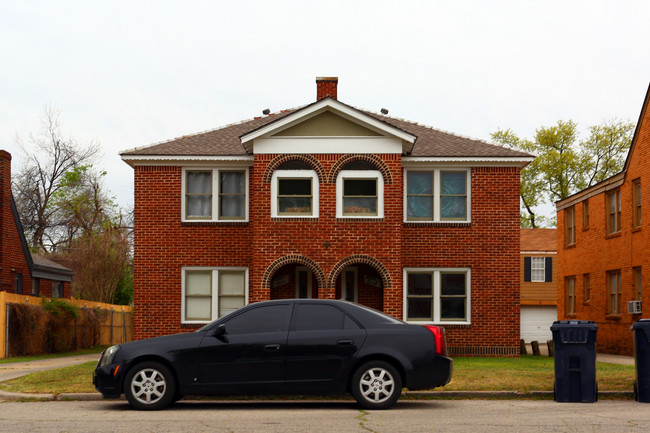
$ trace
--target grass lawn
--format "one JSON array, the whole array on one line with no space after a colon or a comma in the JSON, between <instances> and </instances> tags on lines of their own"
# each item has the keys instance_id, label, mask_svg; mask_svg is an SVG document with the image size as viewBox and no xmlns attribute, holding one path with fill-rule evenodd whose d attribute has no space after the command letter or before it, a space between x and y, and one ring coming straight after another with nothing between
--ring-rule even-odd
<instances>
[{"instance_id":1,"label":"grass lawn","mask_svg":"<svg viewBox=\"0 0 650 433\"><path fill-rule=\"evenodd\" d=\"M545 357L523 356L519 358L455 358L453 378L450 384L436 390L443 391L552 391L554 379L554 358ZM44 393L95 392L92 382L92 373L95 367L95 361L54 370L39 372L1 383L0 389L13 392ZM600 391L629 391L633 390L634 366L622 365L598 362L597 366L596 377Z\"/></svg>"},{"instance_id":2,"label":"grass lawn","mask_svg":"<svg viewBox=\"0 0 650 433\"><path fill-rule=\"evenodd\" d=\"M89 354L100 353L109 346L105 345L106 346L94 346L90 348L77 351L73 352L59 353L46 354L30 356L18 357L6 358L0 359L0 364L12 363L19 362L25 362L45 359L56 358Z\"/></svg>"}]
</instances>

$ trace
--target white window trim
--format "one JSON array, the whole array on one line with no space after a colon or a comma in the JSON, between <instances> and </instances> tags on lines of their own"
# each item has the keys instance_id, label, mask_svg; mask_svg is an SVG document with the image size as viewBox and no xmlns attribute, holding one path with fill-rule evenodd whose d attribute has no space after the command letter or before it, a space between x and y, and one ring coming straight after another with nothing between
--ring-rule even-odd
<instances>
[{"instance_id":1,"label":"white window trim","mask_svg":"<svg viewBox=\"0 0 650 433\"><path fill-rule=\"evenodd\" d=\"M302 266L297 266L295 274L295 298L299 298L299 288L298 284L299 280L299 274L301 271L305 271L308 273L307 288L307 299L312 299L312 273L310 269L306 267Z\"/></svg>"},{"instance_id":2,"label":"white window trim","mask_svg":"<svg viewBox=\"0 0 650 433\"><path fill-rule=\"evenodd\" d=\"M183 267L181 270L181 324L204 324L209 323L214 320L218 319L219 303L219 271L236 271L245 273L244 290L244 305L248 305L249 301L249 272L247 267ZM188 271L211 271L212 299L212 317L210 321L187 320L185 319L186 303L185 296L186 272Z\"/></svg>"},{"instance_id":3,"label":"white window trim","mask_svg":"<svg viewBox=\"0 0 650 433\"><path fill-rule=\"evenodd\" d=\"M403 318L407 323L418 324L460 325L466 325L471 324L471 268L403 268ZM466 281L466 320L454 321L440 320L440 310L441 304L440 300L441 292L440 274L445 272L454 273L465 273ZM422 320L413 320L409 321L407 315L408 291L408 273L433 273L433 288L434 316L432 321Z\"/></svg>"},{"instance_id":4,"label":"white window trim","mask_svg":"<svg viewBox=\"0 0 650 433\"><path fill-rule=\"evenodd\" d=\"M342 170L337 174L336 185L336 218L355 219L380 219L384 218L384 180L380 171L376 170ZM377 215L343 215L343 183L344 179L377 179Z\"/></svg>"},{"instance_id":5,"label":"white window trim","mask_svg":"<svg viewBox=\"0 0 650 433\"><path fill-rule=\"evenodd\" d=\"M271 214L273 218L319 218L319 181L317 173L313 170L275 170L272 176L271 183ZM312 178L312 214L308 215L278 215L278 178Z\"/></svg>"},{"instance_id":6,"label":"white window trim","mask_svg":"<svg viewBox=\"0 0 650 433\"><path fill-rule=\"evenodd\" d=\"M227 166L229 167L184 167L182 170L181 195L181 221L197 223L206 222L249 222L249 167ZM245 181L245 214L244 218L219 218L219 171L244 171ZM211 218L200 219L196 218L186 218L186 191L187 171L212 171L212 199Z\"/></svg>"},{"instance_id":7,"label":"white window trim","mask_svg":"<svg viewBox=\"0 0 650 433\"><path fill-rule=\"evenodd\" d=\"M471 223L471 170L468 168L446 167L421 167L416 168L405 168L403 172L403 194L404 198L403 203L403 217L405 223L430 223L432 222L450 224L464 224ZM466 172L466 189L467 197L466 210L467 214L465 220L457 220L441 219L440 214L440 196L441 172ZM415 172L433 172L433 219L429 220L420 219L416 220L408 220L408 171Z\"/></svg>"},{"instance_id":8,"label":"white window trim","mask_svg":"<svg viewBox=\"0 0 650 433\"><path fill-rule=\"evenodd\" d=\"M546 261L546 257L538 257L532 256L531 259L531 282L546 282L545 278L546 276L546 271L545 267ZM542 271L542 275L541 279L536 278L534 277L535 273L534 274L535 269L537 271ZM534 262L539 262L541 261L542 266L540 267L536 267L534 266ZM537 259L539 260L534 260Z\"/></svg>"},{"instance_id":9,"label":"white window trim","mask_svg":"<svg viewBox=\"0 0 650 433\"><path fill-rule=\"evenodd\" d=\"M354 287L352 288L353 292L353 302L358 303L358 267L346 267L341 273L341 299L344 300L347 298L347 293L350 288L347 287L346 280L345 276L347 272L354 272Z\"/></svg>"}]
</instances>

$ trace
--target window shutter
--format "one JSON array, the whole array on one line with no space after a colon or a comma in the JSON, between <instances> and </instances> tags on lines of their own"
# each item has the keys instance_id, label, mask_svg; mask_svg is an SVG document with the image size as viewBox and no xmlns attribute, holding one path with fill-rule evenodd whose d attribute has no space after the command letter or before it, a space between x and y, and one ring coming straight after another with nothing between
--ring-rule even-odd
<instances>
[{"instance_id":1,"label":"window shutter","mask_svg":"<svg viewBox=\"0 0 650 433\"><path fill-rule=\"evenodd\" d=\"M545 282L552 282L553 278L552 277L553 274L552 269L552 257L546 257L545 260Z\"/></svg>"},{"instance_id":2,"label":"window shutter","mask_svg":"<svg viewBox=\"0 0 650 433\"><path fill-rule=\"evenodd\" d=\"M524 257L524 282L530 282L531 280L531 257Z\"/></svg>"}]
</instances>

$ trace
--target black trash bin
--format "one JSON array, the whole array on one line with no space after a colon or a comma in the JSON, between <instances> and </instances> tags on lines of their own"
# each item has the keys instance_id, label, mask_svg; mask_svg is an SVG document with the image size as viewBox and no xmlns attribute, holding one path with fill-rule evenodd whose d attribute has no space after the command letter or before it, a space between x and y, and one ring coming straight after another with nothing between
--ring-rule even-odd
<instances>
[{"instance_id":1,"label":"black trash bin","mask_svg":"<svg viewBox=\"0 0 650 433\"><path fill-rule=\"evenodd\" d=\"M650 403L650 319L642 319L634 323L631 328L634 332L634 346L636 379L634 385L634 395L636 401Z\"/></svg>"},{"instance_id":2,"label":"black trash bin","mask_svg":"<svg viewBox=\"0 0 650 433\"><path fill-rule=\"evenodd\" d=\"M573 320L569 321L555 321L551 327L555 351L555 370L554 399L558 402L596 402L598 395L596 377L596 335L598 328L596 323L589 321Z\"/></svg>"}]
</instances>

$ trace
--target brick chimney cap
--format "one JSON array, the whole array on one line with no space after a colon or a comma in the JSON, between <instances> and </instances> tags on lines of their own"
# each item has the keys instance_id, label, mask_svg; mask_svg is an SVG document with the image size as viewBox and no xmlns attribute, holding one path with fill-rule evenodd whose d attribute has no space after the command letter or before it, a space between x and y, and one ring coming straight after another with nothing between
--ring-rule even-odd
<instances>
[{"instance_id":1,"label":"brick chimney cap","mask_svg":"<svg viewBox=\"0 0 650 433\"><path fill-rule=\"evenodd\" d=\"M325 81L338 82L338 77L316 77L316 81Z\"/></svg>"}]
</instances>

